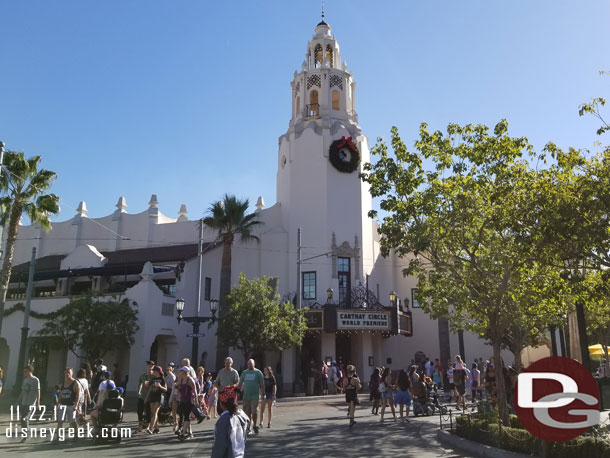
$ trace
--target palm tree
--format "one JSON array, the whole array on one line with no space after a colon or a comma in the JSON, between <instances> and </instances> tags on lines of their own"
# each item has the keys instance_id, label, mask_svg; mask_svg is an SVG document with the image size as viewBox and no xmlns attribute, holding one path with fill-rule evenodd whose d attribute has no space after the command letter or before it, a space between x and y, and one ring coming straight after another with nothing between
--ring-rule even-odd
<instances>
[{"instance_id":1,"label":"palm tree","mask_svg":"<svg viewBox=\"0 0 610 458\"><path fill-rule=\"evenodd\" d=\"M209 216L203 219L204 224L217 231L223 247L220 277L220 296L219 319L221 319L223 312L226 308L226 299L231 290L231 278L232 248L235 238L238 234L241 242L259 241L258 237L252 234L252 230L263 222L257 220L257 213L246 213L249 206L249 200L239 200L233 195L225 194L222 201L214 203L209 209ZM224 360L228 352L228 347L217 340L216 368L222 368Z\"/></svg>"},{"instance_id":2,"label":"palm tree","mask_svg":"<svg viewBox=\"0 0 610 458\"><path fill-rule=\"evenodd\" d=\"M8 226L2 270L0 274L0 333L2 328L3 314L10 280L15 244L17 238L19 223L23 214L27 216L32 224L37 223L45 230L49 230L51 226L49 216L59 211L59 197L54 194L45 194L57 176L54 172L43 169L38 169L42 157L36 156L26 159L23 152L7 151L4 155L2 170L0 177L0 190L4 195L0 199L0 224L4 227Z\"/></svg>"}]
</instances>

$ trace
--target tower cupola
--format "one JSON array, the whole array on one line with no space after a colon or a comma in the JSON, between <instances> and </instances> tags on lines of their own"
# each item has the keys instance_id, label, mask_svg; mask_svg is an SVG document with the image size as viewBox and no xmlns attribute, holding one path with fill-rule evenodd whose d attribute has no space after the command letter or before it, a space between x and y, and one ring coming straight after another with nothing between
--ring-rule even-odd
<instances>
[{"instance_id":1,"label":"tower cupola","mask_svg":"<svg viewBox=\"0 0 610 458\"><path fill-rule=\"evenodd\" d=\"M339 46L335 38L332 34L330 25L325 21L323 16L321 22L315 27L313 36L307 45L305 59L302 64L300 72L295 72L294 78L291 84L292 88L292 114L290 126L302 121L323 118L340 119L357 123L357 116L355 111L354 94L356 84L353 79L352 73L348 71L346 62L342 61Z\"/></svg>"}]
</instances>

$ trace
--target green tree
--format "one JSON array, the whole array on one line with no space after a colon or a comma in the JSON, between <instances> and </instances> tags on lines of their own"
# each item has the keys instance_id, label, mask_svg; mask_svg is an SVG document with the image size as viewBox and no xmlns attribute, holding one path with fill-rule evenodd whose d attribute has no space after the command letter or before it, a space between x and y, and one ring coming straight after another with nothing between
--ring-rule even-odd
<instances>
[{"instance_id":1,"label":"green tree","mask_svg":"<svg viewBox=\"0 0 610 458\"><path fill-rule=\"evenodd\" d=\"M223 345L229 346L240 350L246 360L265 351L278 350L284 350L301 344L306 327L306 322L303 311L297 310L289 303L282 304L278 293L270 283L270 277L255 278L250 280L242 273L238 284L233 286L230 294L227 298L228 307L223 320L219 322L217 334Z\"/></svg>"},{"instance_id":2,"label":"green tree","mask_svg":"<svg viewBox=\"0 0 610 458\"><path fill-rule=\"evenodd\" d=\"M93 361L98 358L102 358L107 352L123 350L133 344L135 334L139 328L137 321L137 311L130 307L127 300L119 302L115 298L106 296L84 295L72 297L69 303L57 311L51 319L45 323L37 335L48 337L59 337L70 351L79 358L84 358L89 361Z\"/></svg>"},{"instance_id":3,"label":"green tree","mask_svg":"<svg viewBox=\"0 0 610 458\"><path fill-rule=\"evenodd\" d=\"M590 102L581 104L579 107L579 115L583 116L586 114L592 115L597 118L601 122L601 126L597 129L597 134L601 135L610 130L610 125L606 121L602 115L601 111L601 107L604 107L606 103L606 99L602 97L595 97ZM600 71L600 75L604 76L610 76L610 72Z\"/></svg>"},{"instance_id":4,"label":"green tree","mask_svg":"<svg viewBox=\"0 0 610 458\"><path fill-rule=\"evenodd\" d=\"M15 244L21 219L24 214L28 217L32 224L40 224L45 231L50 229L50 215L55 214L59 211L59 198L55 194L47 193L56 177L54 172L39 168L41 161L41 156L36 156L26 159L23 152L6 151L3 160L3 168L0 178L0 191L3 195L0 199L0 225L7 228L6 243L2 268L0 275L0 334L2 329L3 314L10 280Z\"/></svg>"},{"instance_id":5,"label":"green tree","mask_svg":"<svg viewBox=\"0 0 610 458\"><path fill-rule=\"evenodd\" d=\"M421 125L419 138L415 143L416 152L408 151L396 128L392 128L393 157L381 138L371 152L379 160L374 164L365 164L362 179L370 185L372 196L381 198L380 207L384 213L379 229L382 254L386 256L392 251L410 261L402 274L417 276L421 307L434 318L448 317L454 328L469 330L490 341L496 363L500 368L502 346L508 346L518 353L522 347L545 333L548 326L564 313L564 304L558 292L551 287L562 280L538 253L541 237L537 221L538 205L544 182L527 162L537 158L526 138L512 138L507 134L508 123L501 120L491 134L486 126L478 125L461 126L449 124L446 135L439 131L429 133L426 123ZM497 377L498 407L502 419L507 420L508 415L503 377ZM424 158L432 164L429 171L424 168ZM537 300L524 300L532 293ZM540 320L532 321L530 316L539 316ZM377 212L372 210L370 217L377 217Z\"/></svg>"},{"instance_id":6,"label":"green tree","mask_svg":"<svg viewBox=\"0 0 610 458\"><path fill-rule=\"evenodd\" d=\"M580 285L581 300L586 304L585 308L587 329L588 335L594 338L589 340L589 344L601 344L604 350L606 360L608 357L608 348L610 345L610 271L606 270L590 272Z\"/></svg>"},{"instance_id":7,"label":"green tree","mask_svg":"<svg viewBox=\"0 0 610 458\"><path fill-rule=\"evenodd\" d=\"M231 290L232 262L232 247L237 235L242 242L259 241L258 237L252 234L253 229L263 223L257 220L257 213L247 213L249 205L249 200L239 200L233 195L225 194L222 201L212 204L209 210L210 215L203 220L204 224L217 231L223 246L220 277L219 322L221 324L228 307L227 298ZM224 359L227 355L228 347L217 341L216 368L222 367Z\"/></svg>"}]
</instances>

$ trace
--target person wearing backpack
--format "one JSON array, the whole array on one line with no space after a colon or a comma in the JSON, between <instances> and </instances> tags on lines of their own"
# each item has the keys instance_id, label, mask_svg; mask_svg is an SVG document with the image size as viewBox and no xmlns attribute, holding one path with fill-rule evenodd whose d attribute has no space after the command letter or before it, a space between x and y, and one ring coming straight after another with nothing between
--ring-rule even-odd
<instances>
[{"instance_id":1,"label":"person wearing backpack","mask_svg":"<svg viewBox=\"0 0 610 458\"><path fill-rule=\"evenodd\" d=\"M361 383L356 371L355 366L351 365L347 365L347 375L342 384L345 391L346 401L348 405L348 416L350 420L349 426L352 427L356 424L355 418L355 408L359 403L357 395L358 390L361 388Z\"/></svg>"},{"instance_id":2,"label":"person wearing backpack","mask_svg":"<svg viewBox=\"0 0 610 458\"><path fill-rule=\"evenodd\" d=\"M328 391L329 369L327 365L327 364L322 362L321 373L322 395L328 395Z\"/></svg>"},{"instance_id":3,"label":"person wearing backpack","mask_svg":"<svg viewBox=\"0 0 610 458\"><path fill-rule=\"evenodd\" d=\"M465 410L466 409L465 402L466 380L467 380L466 367L463 362L460 355L457 355L455 365L453 372L453 377L454 381L455 389L457 393L457 409L460 410L460 404L462 404L462 409Z\"/></svg>"}]
</instances>

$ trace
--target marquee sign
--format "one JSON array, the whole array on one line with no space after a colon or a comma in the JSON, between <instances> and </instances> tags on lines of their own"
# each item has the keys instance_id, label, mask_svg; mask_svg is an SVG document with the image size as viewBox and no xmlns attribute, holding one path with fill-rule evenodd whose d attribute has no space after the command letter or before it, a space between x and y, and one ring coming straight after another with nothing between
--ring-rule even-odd
<instances>
[{"instance_id":1,"label":"marquee sign","mask_svg":"<svg viewBox=\"0 0 610 458\"><path fill-rule=\"evenodd\" d=\"M391 317L390 312L380 311L379 310L371 311L337 310L337 329L342 330L367 330L371 331L375 330L384 331L391 331Z\"/></svg>"}]
</instances>

